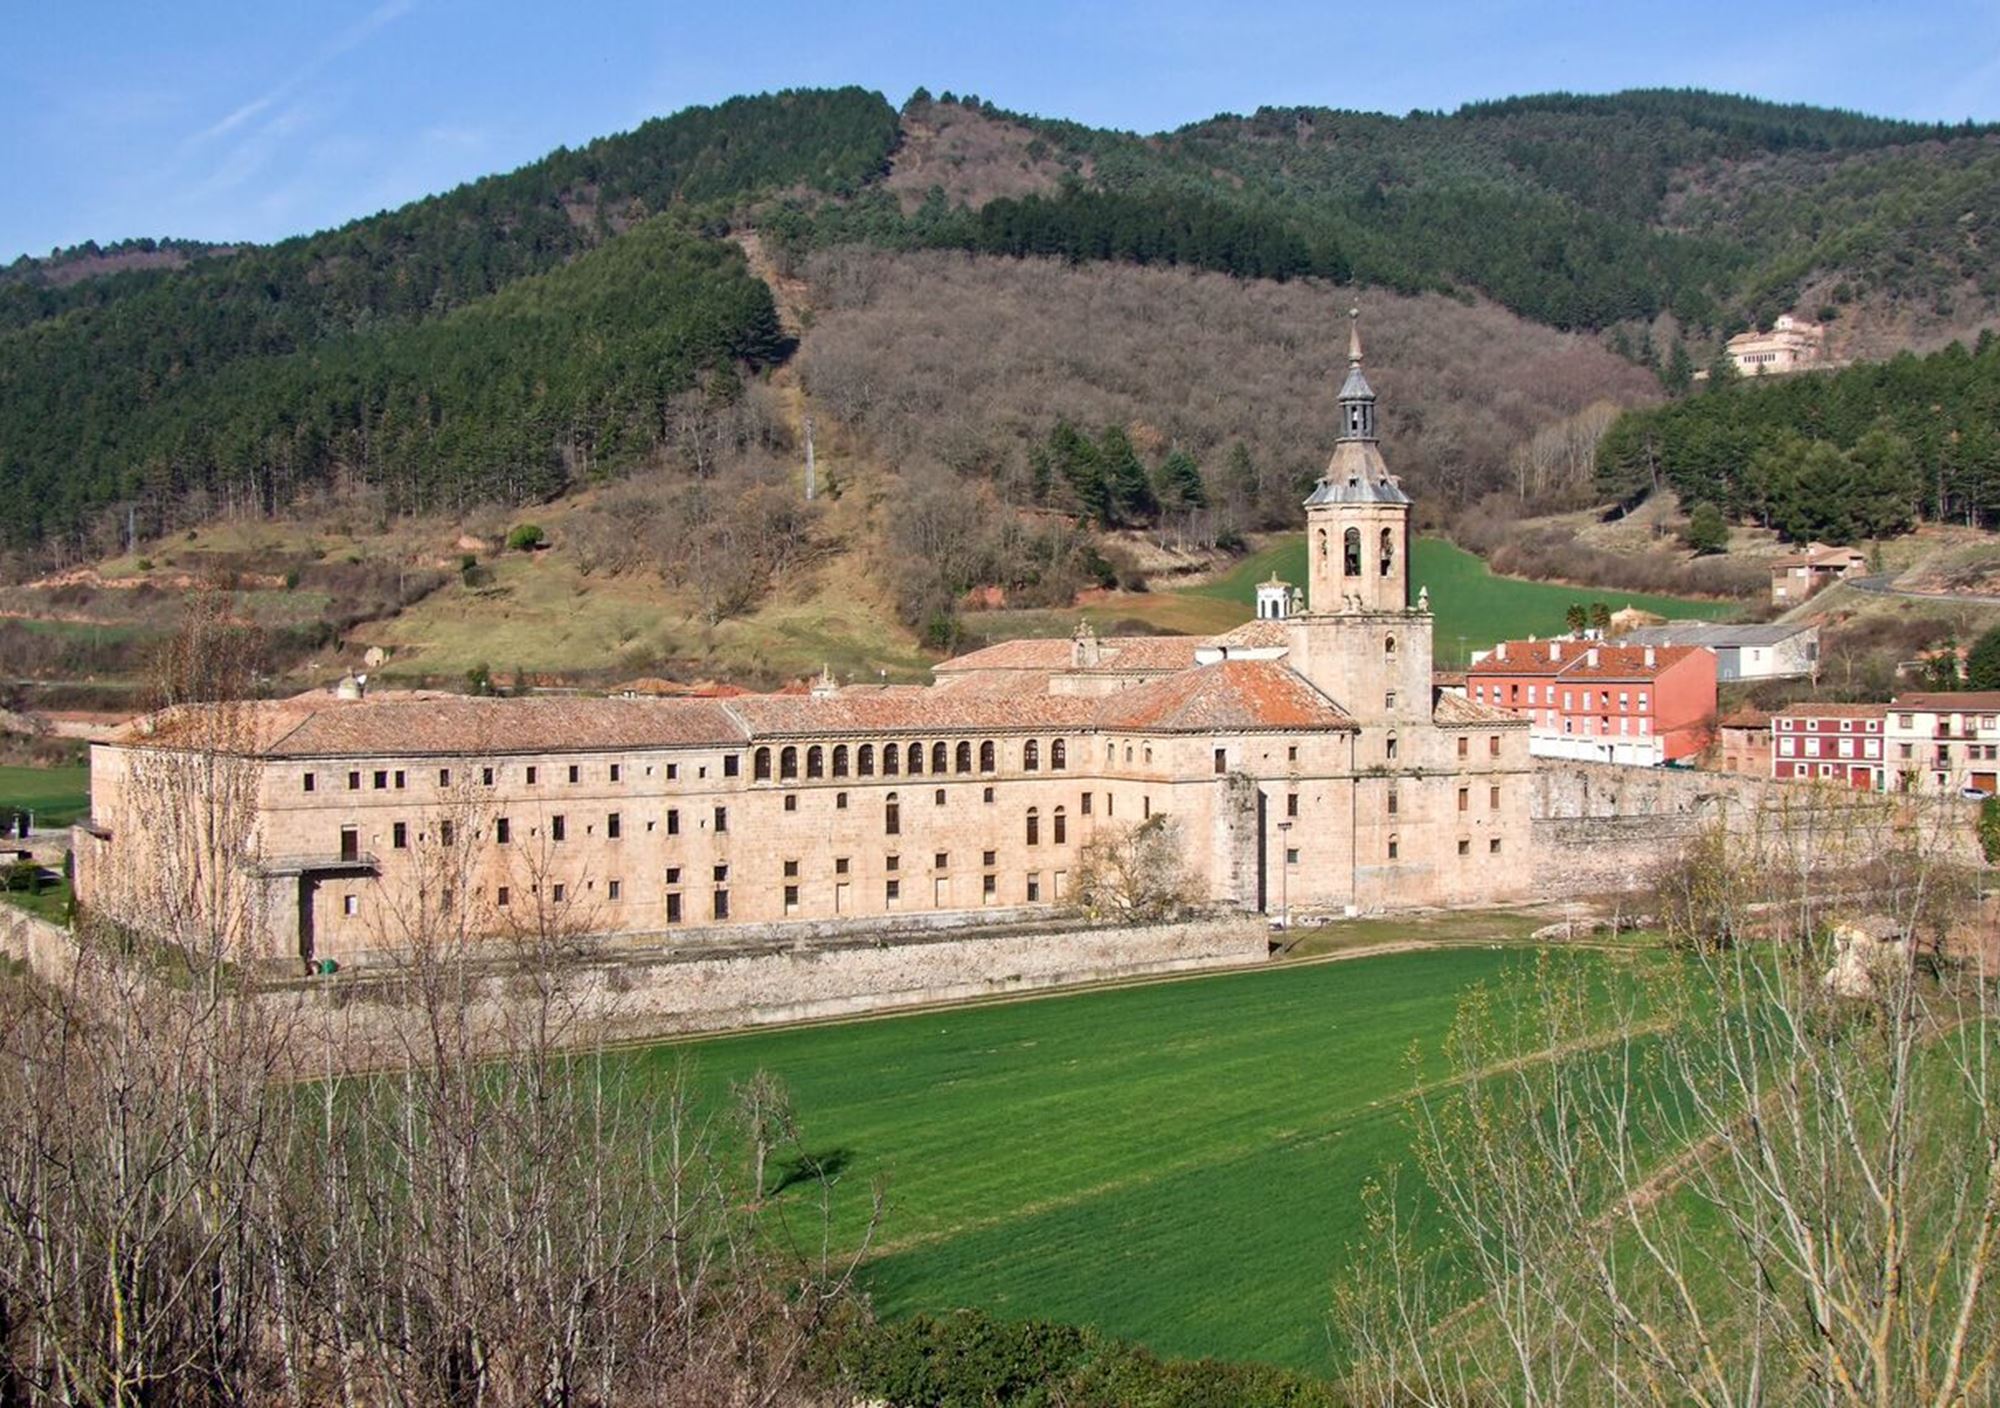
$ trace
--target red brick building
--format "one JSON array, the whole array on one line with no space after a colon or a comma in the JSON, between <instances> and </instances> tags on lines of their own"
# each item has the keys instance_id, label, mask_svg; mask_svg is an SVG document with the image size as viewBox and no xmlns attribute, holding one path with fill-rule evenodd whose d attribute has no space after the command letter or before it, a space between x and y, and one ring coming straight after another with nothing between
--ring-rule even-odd
<instances>
[{"instance_id":1,"label":"red brick building","mask_svg":"<svg viewBox=\"0 0 2000 1408\"><path fill-rule=\"evenodd\" d=\"M1467 693L1474 702L1496 705L1529 719L1531 751L1536 755L1649 766L1691 757L1709 746L1715 732L1717 663L1712 650L1686 646L1631 646L1586 640L1552 640L1502 643L1467 671Z\"/></svg>"},{"instance_id":2,"label":"red brick building","mask_svg":"<svg viewBox=\"0 0 2000 1408\"><path fill-rule=\"evenodd\" d=\"M1718 770L1746 776L1773 777L1772 716L1763 710L1746 706L1719 720L1717 728L1717 751L1713 764Z\"/></svg>"},{"instance_id":3,"label":"red brick building","mask_svg":"<svg viewBox=\"0 0 2000 1408\"><path fill-rule=\"evenodd\" d=\"M1772 716L1772 776L1779 779L1810 780L1841 784L1864 790L1880 790L1884 787L1886 704L1807 703L1794 705Z\"/></svg>"}]
</instances>

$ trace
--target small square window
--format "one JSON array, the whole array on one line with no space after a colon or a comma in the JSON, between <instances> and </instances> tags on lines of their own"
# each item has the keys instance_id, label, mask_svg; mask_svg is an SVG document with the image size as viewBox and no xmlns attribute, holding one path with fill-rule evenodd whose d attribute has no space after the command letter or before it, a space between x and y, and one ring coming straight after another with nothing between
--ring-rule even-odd
<instances>
[{"instance_id":1,"label":"small square window","mask_svg":"<svg viewBox=\"0 0 2000 1408\"><path fill-rule=\"evenodd\" d=\"M740 776L740 755L731 754L725 756L723 760L723 776L730 778Z\"/></svg>"},{"instance_id":2,"label":"small square window","mask_svg":"<svg viewBox=\"0 0 2000 1408\"><path fill-rule=\"evenodd\" d=\"M982 853L982 865L988 867L996 865L997 852L992 850L987 850Z\"/></svg>"},{"instance_id":3,"label":"small square window","mask_svg":"<svg viewBox=\"0 0 2000 1408\"><path fill-rule=\"evenodd\" d=\"M665 869L665 883L669 886L675 886L681 884L681 866L672 866Z\"/></svg>"},{"instance_id":4,"label":"small square window","mask_svg":"<svg viewBox=\"0 0 2000 1408\"><path fill-rule=\"evenodd\" d=\"M836 875L846 875L850 873L850 857L836 857L834 867Z\"/></svg>"},{"instance_id":5,"label":"small square window","mask_svg":"<svg viewBox=\"0 0 2000 1408\"><path fill-rule=\"evenodd\" d=\"M1470 854L1470 842L1468 838L1460 838L1457 843L1457 853L1461 856L1466 856Z\"/></svg>"},{"instance_id":6,"label":"small square window","mask_svg":"<svg viewBox=\"0 0 2000 1408\"><path fill-rule=\"evenodd\" d=\"M885 857L885 870L889 872L895 872L899 870L900 859L899 855L891 854Z\"/></svg>"},{"instance_id":7,"label":"small square window","mask_svg":"<svg viewBox=\"0 0 2000 1408\"><path fill-rule=\"evenodd\" d=\"M358 896L351 894L343 896L343 911L346 916L357 916L359 911L359 903Z\"/></svg>"},{"instance_id":8,"label":"small square window","mask_svg":"<svg viewBox=\"0 0 2000 1408\"><path fill-rule=\"evenodd\" d=\"M1287 864L1295 865L1299 863L1300 853L1297 847L1288 847L1285 852L1285 860Z\"/></svg>"},{"instance_id":9,"label":"small square window","mask_svg":"<svg viewBox=\"0 0 2000 1408\"><path fill-rule=\"evenodd\" d=\"M799 862L795 859L788 859L783 862L783 874L785 878L796 878L799 873Z\"/></svg>"},{"instance_id":10,"label":"small square window","mask_svg":"<svg viewBox=\"0 0 2000 1408\"><path fill-rule=\"evenodd\" d=\"M947 852L939 852L934 854L934 869L942 870L948 868L948 862L949 858Z\"/></svg>"},{"instance_id":11,"label":"small square window","mask_svg":"<svg viewBox=\"0 0 2000 1408\"><path fill-rule=\"evenodd\" d=\"M1502 843L1501 838L1495 837L1489 839L1489 853L1494 854L1499 854L1502 850Z\"/></svg>"},{"instance_id":12,"label":"small square window","mask_svg":"<svg viewBox=\"0 0 2000 1408\"><path fill-rule=\"evenodd\" d=\"M666 776L667 780L677 780L678 776L678 763L668 763L666 766Z\"/></svg>"},{"instance_id":13,"label":"small square window","mask_svg":"<svg viewBox=\"0 0 2000 1408\"><path fill-rule=\"evenodd\" d=\"M729 874L729 867L727 863L721 863L713 866L712 871L713 882L719 885L727 882Z\"/></svg>"},{"instance_id":14,"label":"small square window","mask_svg":"<svg viewBox=\"0 0 2000 1408\"><path fill-rule=\"evenodd\" d=\"M796 812L798 799L796 794L787 793L783 798L783 810L786 812Z\"/></svg>"},{"instance_id":15,"label":"small square window","mask_svg":"<svg viewBox=\"0 0 2000 1408\"><path fill-rule=\"evenodd\" d=\"M384 790L388 787L389 773L385 770L376 770L373 774L373 786L375 790Z\"/></svg>"}]
</instances>

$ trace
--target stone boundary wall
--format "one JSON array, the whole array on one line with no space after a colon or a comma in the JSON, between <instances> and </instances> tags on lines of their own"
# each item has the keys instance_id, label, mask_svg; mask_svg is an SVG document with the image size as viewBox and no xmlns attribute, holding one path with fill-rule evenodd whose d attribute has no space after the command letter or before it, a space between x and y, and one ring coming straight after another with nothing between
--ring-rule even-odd
<instances>
[{"instance_id":1,"label":"stone boundary wall","mask_svg":"<svg viewBox=\"0 0 2000 1408\"><path fill-rule=\"evenodd\" d=\"M1058 989L1088 983L1258 964L1270 954L1268 927L1262 916L1231 916L1154 925L957 934L733 952L716 950L599 951L563 965L556 1004L579 1031L621 1042L892 1011L924 1005ZM416 1015L402 977L383 967L312 979L293 979L260 987L265 1001L328 1015L345 1056L358 1063L395 1050L399 1024ZM471 1025L489 1048L500 1049L535 1002L532 980L497 961L473 978Z\"/></svg>"},{"instance_id":2,"label":"stone boundary wall","mask_svg":"<svg viewBox=\"0 0 2000 1408\"><path fill-rule=\"evenodd\" d=\"M74 946L67 931L60 926L31 914L11 904L0 902L0 954L24 965L45 981L60 982L66 979L73 966Z\"/></svg>"},{"instance_id":3,"label":"stone boundary wall","mask_svg":"<svg viewBox=\"0 0 2000 1408\"><path fill-rule=\"evenodd\" d=\"M1968 864L1982 863L1974 829L1976 805L1955 798L1874 793L1695 770L1626 767L1597 763L1547 760L1536 767L1532 815L1538 893L1549 898L1570 898L1639 889L1691 839L1719 820L1759 862L1791 868L1828 869L1855 864L1899 847L1915 847Z\"/></svg>"}]
</instances>

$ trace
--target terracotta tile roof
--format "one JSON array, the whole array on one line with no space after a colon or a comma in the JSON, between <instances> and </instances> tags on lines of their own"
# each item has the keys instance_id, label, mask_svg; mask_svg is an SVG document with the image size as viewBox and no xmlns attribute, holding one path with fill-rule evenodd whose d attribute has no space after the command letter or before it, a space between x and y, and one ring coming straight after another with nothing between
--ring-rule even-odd
<instances>
[{"instance_id":1,"label":"terracotta tile roof","mask_svg":"<svg viewBox=\"0 0 2000 1408\"><path fill-rule=\"evenodd\" d=\"M1211 646L1259 648L1288 648L1290 641L1290 631L1285 622L1271 619L1254 619L1238 626L1229 631L1209 638L1204 644Z\"/></svg>"},{"instance_id":2,"label":"terracotta tile roof","mask_svg":"<svg viewBox=\"0 0 2000 1408\"><path fill-rule=\"evenodd\" d=\"M1922 692L1897 695L1893 701L1894 707L1935 712L2000 712L2000 691L1966 691L1962 692Z\"/></svg>"},{"instance_id":3,"label":"terracotta tile roof","mask_svg":"<svg viewBox=\"0 0 2000 1408\"><path fill-rule=\"evenodd\" d=\"M1768 727L1773 715L1767 711L1751 706L1745 706L1718 720L1718 727L1723 728L1752 729L1764 729Z\"/></svg>"},{"instance_id":4,"label":"terracotta tile roof","mask_svg":"<svg viewBox=\"0 0 2000 1408\"><path fill-rule=\"evenodd\" d=\"M1455 692L1444 691L1436 693L1433 712L1433 722L1440 727L1487 726L1506 726L1527 727L1528 722L1525 717L1499 707L1475 701Z\"/></svg>"},{"instance_id":5,"label":"terracotta tile roof","mask_svg":"<svg viewBox=\"0 0 2000 1408\"><path fill-rule=\"evenodd\" d=\"M1855 548L1819 547L1800 552L1773 557L1769 561L1773 568L1783 567L1829 565L1841 565L1857 562L1866 563L1866 554Z\"/></svg>"},{"instance_id":6,"label":"terracotta tile roof","mask_svg":"<svg viewBox=\"0 0 2000 1408\"><path fill-rule=\"evenodd\" d=\"M939 675L979 670L1021 669L1051 671L1071 671L1074 643L1069 638L1026 638L998 643L937 664L933 672ZM1201 638L1188 636L1105 637L1098 641L1100 663L1094 668L1096 672L1131 672L1156 673L1193 667Z\"/></svg>"},{"instance_id":7,"label":"terracotta tile roof","mask_svg":"<svg viewBox=\"0 0 2000 1408\"><path fill-rule=\"evenodd\" d=\"M381 697L350 701L319 694L232 706L193 706L143 718L120 730L113 741L156 746L217 741L225 751L255 752L274 757L367 756L569 751L741 744L746 740L741 726L716 700L576 697L500 699L446 695Z\"/></svg>"},{"instance_id":8,"label":"terracotta tile roof","mask_svg":"<svg viewBox=\"0 0 2000 1408\"><path fill-rule=\"evenodd\" d=\"M1131 688L1098 700L1098 726L1109 730L1160 732L1198 732L1266 729L1356 729L1354 720L1292 670L1276 662L1226 660Z\"/></svg>"},{"instance_id":9,"label":"terracotta tile roof","mask_svg":"<svg viewBox=\"0 0 2000 1408\"><path fill-rule=\"evenodd\" d=\"M750 695L722 702L749 737L759 738L914 733L1010 732L1055 729L1087 729L1092 724L1099 700L1090 696L1037 693L1026 690L1004 693L916 689L905 691L842 691L822 698L805 695Z\"/></svg>"},{"instance_id":10,"label":"terracotta tile roof","mask_svg":"<svg viewBox=\"0 0 2000 1408\"><path fill-rule=\"evenodd\" d=\"M1629 646L1611 642L1563 641L1555 642L1506 642L1507 658L1493 654L1469 667L1469 678L1558 676L1568 679L1647 681L1702 649L1695 646ZM1550 659L1550 644L1560 646L1561 659ZM1646 659L1649 651L1654 661L1649 665ZM1589 663L1594 651L1598 663Z\"/></svg>"},{"instance_id":11,"label":"terracotta tile roof","mask_svg":"<svg viewBox=\"0 0 2000 1408\"><path fill-rule=\"evenodd\" d=\"M1882 703L1794 703L1767 717L1794 719L1817 718L1882 718L1890 711L1890 705Z\"/></svg>"}]
</instances>

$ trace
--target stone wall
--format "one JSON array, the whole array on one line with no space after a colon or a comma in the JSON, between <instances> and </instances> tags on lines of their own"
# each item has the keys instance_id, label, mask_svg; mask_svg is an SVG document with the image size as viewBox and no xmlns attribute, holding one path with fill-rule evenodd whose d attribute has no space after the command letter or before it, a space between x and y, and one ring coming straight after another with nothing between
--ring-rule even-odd
<instances>
[{"instance_id":1,"label":"stone wall","mask_svg":"<svg viewBox=\"0 0 2000 1408\"><path fill-rule=\"evenodd\" d=\"M74 955L74 946L67 931L58 925L35 916L10 904L0 902L0 955L26 966L45 980L59 983L69 974Z\"/></svg>"},{"instance_id":2,"label":"stone wall","mask_svg":"<svg viewBox=\"0 0 2000 1408\"><path fill-rule=\"evenodd\" d=\"M1741 842L1747 855L1791 868L1829 869L1862 861L1899 847L1920 846L1929 853L1975 865L1980 859L1973 823L1976 807L1956 799L1880 794L1694 770L1626 767L1552 760L1538 767L1534 778L1533 817L1538 893L1554 899L1644 888L1660 865L1674 858L1687 841L1719 821Z\"/></svg>"},{"instance_id":3,"label":"stone wall","mask_svg":"<svg viewBox=\"0 0 2000 1408\"><path fill-rule=\"evenodd\" d=\"M585 1028L619 1041L837 1017L936 1003L1031 992L1111 979L1188 972L1261 963L1269 954L1268 929L1261 916L1227 916L1167 924L1124 927L1065 927L837 940L781 947L700 946L648 951L605 949L563 966L562 1005ZM340 1041L351 1060L364 1060L369 1049L393 1050L396 1024L409 1013L404 979L389 968L266 985L267 1000L339 1012ZM504 963L495 963L474 982L475 1027L497 1048L523 1011L526 991Z\"/></svg>"}]
</instances>

